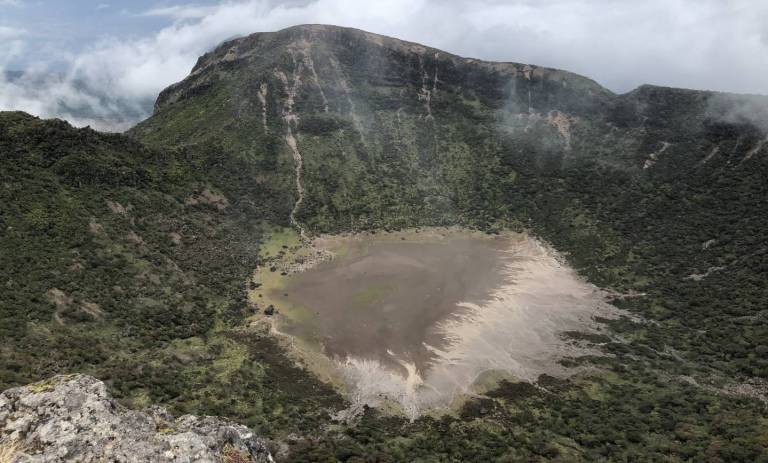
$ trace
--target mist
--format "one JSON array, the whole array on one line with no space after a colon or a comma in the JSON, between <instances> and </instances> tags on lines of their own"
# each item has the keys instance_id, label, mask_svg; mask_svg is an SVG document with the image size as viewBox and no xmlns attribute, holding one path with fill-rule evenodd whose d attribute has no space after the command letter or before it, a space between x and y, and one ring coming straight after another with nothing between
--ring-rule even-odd
<instances>
[{"instance_id":1,"label":"mist","mask_svg":"<svg viewBox=\"0 0 768 463\"><path fill-rule=\"evenodd\" d=\"M0 39L5 44L0 54L0 71L8 70L8 64L24 56L26 65L21 75L0 72L0 110L23 110L42 117L59 117L79 126L90 125L101 130L122 131L151 113L153 100L163 88L186 77L199 56L226 39L261 31L272 31L298 24L323 23L354 27L428 45L456 54L497 61L512 61L559 68L589 76L616 93L623 93L645 83L670 86L741 93L768 93L768 59L768 4L755 0L651 0L643 3L613 0L478 0L393 0L368 4L363 8L354 0L271 1L267 0L243 0L204 5L181 3L127 13L138 19L163 19L165 26L142 36L101 36L77 50L60 50L55 64L43 54L37 59L26 25L0 23ZM0 9L25 7L23 0L0 3Z\"/></svg>"},{"instance_id":2,"label":"mist","mask_svg":"<svg viewBox=\"0 0 768 463\"><path fill-rule=\"evenodd\" d=\"M707 101L707 117L714 121L731 125L737 125L742 126L749 125L756 129L763 134L768 134L768 97L764 96L759 97L727 94L715 94Z\"/></svg>"}]
</instances>

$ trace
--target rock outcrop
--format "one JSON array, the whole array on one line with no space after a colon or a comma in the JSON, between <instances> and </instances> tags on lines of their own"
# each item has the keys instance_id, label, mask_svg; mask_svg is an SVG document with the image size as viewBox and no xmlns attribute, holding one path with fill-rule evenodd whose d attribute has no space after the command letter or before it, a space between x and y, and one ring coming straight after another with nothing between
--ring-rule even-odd
<instances>
[{"instance_id":1,"label":"rock outcrop","mask_svg":"<svg viewBox=\"0 0 768 463\"><path fill-rule=\"evenodd\" d=\"M86 375L55 376L48 380L23 387L10 389L0 394L0 451L11 463L72 461L149 462L268 462L273 461L264 441L247 428L218 418L186 415L176 419L159 406L142 411L129 410L121 406L109 395L103 382Z\"/></svg>"}]
</instances>

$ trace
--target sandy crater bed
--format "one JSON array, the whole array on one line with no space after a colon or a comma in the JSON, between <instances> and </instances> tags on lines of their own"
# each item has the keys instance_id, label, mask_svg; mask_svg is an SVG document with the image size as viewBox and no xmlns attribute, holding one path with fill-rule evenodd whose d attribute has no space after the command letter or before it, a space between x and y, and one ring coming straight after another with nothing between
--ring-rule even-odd
<instances>
[{"instance_id":1,"label":"sandy crater bed","mask_svg":"<svg viewBox=\"0 0 768 463\"><path fill-rule=\"evenodd\" d=\"M429 229L424 231L319 238L314 245L333 253L335 258L305 271L286 276L279 286L264 289L281 312L276 322L279 330L327 357L345 383L354 403L375 406L395 402L411 417L431 409L448 406L465 394L474 392L483 379L507 377L532 381L543 373L559 375L568 374L558 361L566 357L590 353L589 349L562 338L563 331L593 332L600 329L594 317L614 318L620 312L604 300L603 292L579 278L548 246L525 234L488 235L451 229Z\"/></svg>"}]
</instances>

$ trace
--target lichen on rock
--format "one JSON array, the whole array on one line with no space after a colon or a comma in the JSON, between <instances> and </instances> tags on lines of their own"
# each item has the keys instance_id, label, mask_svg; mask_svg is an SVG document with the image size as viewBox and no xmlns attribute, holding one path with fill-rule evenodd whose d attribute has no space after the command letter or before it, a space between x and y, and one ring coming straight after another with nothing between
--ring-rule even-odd
<instances>
[{"instance_id":1,"label":"lichen on rock","mask_svg":"<svg viewBox=\"0 0 768 463\"><path fill-rule=\"evenodd\" d=\"M227 461L231 455L238 455L239 460L257 463L274 461L264 441L247 428L216 417L200 417L188 415L175 418L160 406L140 411L126 409L117 403L108 393L104 383L92 377L79 375L57 376L40 383L10 389L0 394L0 447L9 449L8 461L15 463L42 463L66 461L157 462L216 462Z\"/></svg>"}]
</instances>

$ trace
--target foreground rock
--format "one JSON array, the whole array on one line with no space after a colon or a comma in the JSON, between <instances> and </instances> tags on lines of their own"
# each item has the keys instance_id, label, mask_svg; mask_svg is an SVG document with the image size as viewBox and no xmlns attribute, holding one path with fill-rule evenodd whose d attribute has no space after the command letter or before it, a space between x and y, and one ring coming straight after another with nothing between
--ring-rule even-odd
<instances>
[{"instance_id":1,"label":"foreground rock","mask_svg":"<svg viewBox=\"0 0 768 463\"><path fill-rule=\"evenodd\" d=\"M105 384L89 375L60 376L28 386L10 389L0 394L0 453L11 453L9 461L14 463L74 461L147 462L266 462L273 461L264 441L247 428L218 418L186 415L175 419L162 408L156 407L143 411L132 411L121 406L107 393Z\"/></svg>"}]
</instances>

